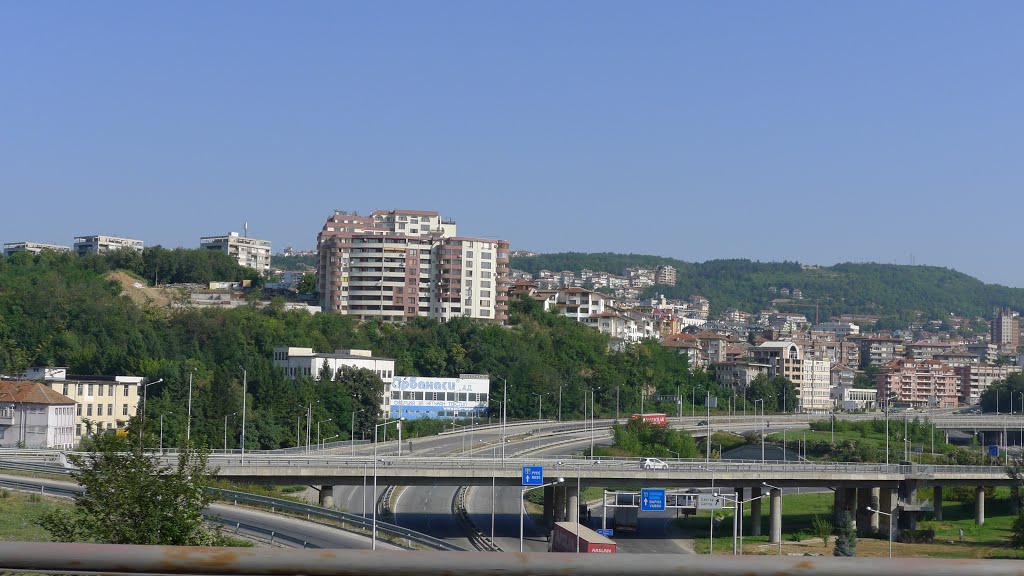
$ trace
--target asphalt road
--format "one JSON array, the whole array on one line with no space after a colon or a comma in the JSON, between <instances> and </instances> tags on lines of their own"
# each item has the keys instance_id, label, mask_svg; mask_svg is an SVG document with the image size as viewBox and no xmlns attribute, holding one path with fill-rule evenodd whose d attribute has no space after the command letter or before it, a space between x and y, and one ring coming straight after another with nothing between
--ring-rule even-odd
<instances>
[{"instance_id":1,"label":"asphalt road","mask_svg":"<svg viewBox=\"0 0 1024 576\"><path fill-rule=\"evenodd\" d=\"M371 549L370 538L320 524L286 516L248 508L217 503L207 509L229 523L242 523L285 534L322 548L361 549ZM78 488L77 484L70 482L21 476L0 475L0 479L28 482L46 487ZM377 547L381 549L401 549L379 539Z\"/></svg>"}]
</instances>

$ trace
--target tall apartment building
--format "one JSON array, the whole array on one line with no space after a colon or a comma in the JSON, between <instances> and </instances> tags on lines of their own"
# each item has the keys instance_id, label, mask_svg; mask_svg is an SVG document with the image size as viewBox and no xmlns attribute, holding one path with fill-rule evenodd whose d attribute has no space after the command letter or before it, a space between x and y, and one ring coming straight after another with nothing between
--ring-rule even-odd
<instances>
[{"instance_id":1,"label":"tall apartment building","mask_svg":"<svg viewBox=\"0 0 1024 576\"><path fill-rule=\"evenodd\" d=\"M879 402L885 405L887 397L893 402L905 402L917 407L932 407L949 408L957 406L960 398L961 380L955 369L936 360L896 359L885 365L876 378L876 384Z\"/></svg>"},{"instance_id":2,"label":"tall apartment building","mask_svg":"<svg viewBox=\"0 0 1024 576\"><path fill-rule=\"evenodd\" d=\"M991 322L991 342L1002 348L1006 346L1012 347L1015 351L1020 344L1019 323L1019 317L1017 313L1004 308L996 311Z\"/></svg>"},{"instance_id":3,"label":"tall apartment building","mask_svg":"<svg viewBox=\"0 0 1024 576\"><path fill-rule=\"evenodd\" d=\"M665 265L659 265L655 271L655 284L670 285L674 286L676 284L677 276L677 271L673 266Z\"/></svg>"},{"instance_id":4,"label":"tall apartment building","mask_svg":"<svg viewBox=\"0 0 1024 576\"><path fill-rule=\"evenodd\" d=\"M955 371L961 380L960 386L961 402L965 404L976 404L980 402L980 398L990 385L998 381L1005 380L1009 375L1022 372L1022 367L1013 365L969 364L962 366L956 367Z\"/></svg>"},{"instance_id":5,"label":"tall apartment building","mask_svg":"<svg viewBox=\"0 0 1024 576\"><path fill-rule=\"evenodd\" d=\"M66 252L71 250L68 246L25 241L21 242L6 243L3 245L5 257L18 252L28 252L37 254L44 250L50 250Z\"/></svg>"},{"instance_id":6,"label":"tall apartment building","mask_svg":"<svg viewBox=\"0 0 1024 576\"><path fill-rule=\"evenodd\" d=\"M507 319L509 242L502 240L457 236L456 223L432 211L393 210L373 212L369 217L338 210L328 219L318 236L318 277L321 309L325 311L354 315L362 319L380 318L386 321L402 321L421 316L442 320L462 316L503 322Z\"/></svg>"},{"instance_id":7,"label":"tall apartment building","mask_svg":"<svg viewBox=\"0 0 1024 576\"><path fill-rule=\"evenodd\" d=\"M236 232L231 232L225 236L201 237L200 242L200 248L205 249L225 252L238 261L240 265L247 266L254 269L263 274L269 274L271 257L271 241L252 238L240 235Z\"/></svg>"},{"instance_id":8,"label":"tall apartment building","mask_svg":"<svg viewBox=\"0 0 1024 576\"><path fill-rule=\"evenodd\" d=\"M74 247L75 252L80 256L84 256L89 253L102 254L123 249L127 249L142 252L144 243L142 240L109 236L97 235L92 236L80 236L75 238Z\"/></svg>"}]
</instances>

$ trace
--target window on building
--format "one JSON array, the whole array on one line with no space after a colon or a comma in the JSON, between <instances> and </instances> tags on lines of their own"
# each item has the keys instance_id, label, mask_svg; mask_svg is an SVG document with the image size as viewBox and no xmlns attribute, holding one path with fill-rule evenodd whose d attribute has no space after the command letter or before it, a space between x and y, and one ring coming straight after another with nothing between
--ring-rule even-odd
<instances>
[{"instance_id":1,"label":"window on building","mask_svg":"<svg viewBox=\"0 0 1024 576\"><path fill-rule=\"evenodd\" d=\"M76 407L76 414L77 416L81 416L82 414L82 406L81 404L77 404Z\"/></svg>"},{"instance_id":2,"label":"window on building","mask_svg":"<svg viewBox=\"0 0 1024 576\"><path fill-rule=\"evenodd\" d=\"M490 288L491 286L491 282L488 280L483 280L485 281L481 281L480 284L482 288Z\"/></svg>"},{"instance_id":3,"label":"window on building","mask_svg":"<svg viewBox=\"0 0 1024 576\"><path fill-rule=\"evenodd\" d=\"M77 436L81 436L81 425L79 424L78 423L75 427L75 435Z\"/></svg>"},{"instance_id":4,"label":"window on building","mask_svg":"<svg viewBox=\"0 0 1024 576\"><path fill-rule=\"evenodd\" d=\"M123 388L123 394L126 398L129 394L129 385L127 384L125 384Z\"/></svg>"},{"instance_id":5,"label":"window on building","mask_svg":"<svg viewBox=\"0 0 1024 576\"><path fill-rule=\"evenodd\" d=\"M88 404L87 407L87 416L92 416L93 414L93 406L92 404Z\"/></svg>"},{"instance_id":6,"label":"window on building","mask_svg":"<svg viewBox=\"0 0 1024 576\"><path fill-rule=\"evenodd\" d=\"M89 396L93 396L94 393L93 384L88 384L87 387L87 395Z\"/></svg>"},{"instance_id":7,"label":"window on building","mask_svg":"<svg viewBox=\"0 0 1024 576\"><path fill-rule=\"evenodd\" d=\"M112 416L113 414L113 404L107 404L107 412L108 416Z\"/></svg>"},{"instance_id":8,"label":"window on building","mask_svg":"<svg viewBox=\"0 0 1024 576\"><path fill-rule=\"evenodd\" d=\"M66 382L63 386L63 395L67 396L69 391L69 386Z\"/></svg>"},{"instance_id":9,"label":"window on building","mask_svg":"<svg viewBox=\"0 0 1024 576\"><path fill-rule=\"evenodd\" d=\"M77 395L80 396L83 394L83 386L82 384L78 384L77 387Z\"/></svg>"},{"instance_id":10,"label":"window on building","mask_svg":"<svg viewBox=\"0 0 1024 576\"><path fill-rule=\"evenodd\" d=\"M108 395L113 396L115 395L115 386L114 384L110 384L108 390Z\"/></svg>"},{"instance_id":11,"label":"window on building","mask_svg":"<svg viewBox=\"0 0 1024 576\"><path fill-rule=\"evenodd\" d=\"M97 386L98 390L97 389L98 396L104 396L104 387L103 385L99 385Z\"/></svg>"},{"instance_id":12,"label":"window on building","mask_svg":"<svg viewBox=\"0 0 1024 576\"><path fill-rule=\"evenodd\" d=\"M128 404L123 404L122 410L122 414L126 416L128 415Z\"/></svg>"},{"instance_id":13,"label":"window on building","mask_svg":"<svg viewBox=\"0 0 1024 576\"><path fill-rule=\"evenodd\" d=\"M482 252L481 255L481 259L488 260L490 260L492 255L488 252Z\"/></svg>"},{"instance_id":14,"label":"window on building","mask_svg":"<svg viewBox=\"0 0 1024 576\"><path fill-rule=\"evenodd\" d=\"M480 267L485 270L487 270L491 269L491 262L486 262L486 261L480 263Z\"/></svg>"}]
</instances>

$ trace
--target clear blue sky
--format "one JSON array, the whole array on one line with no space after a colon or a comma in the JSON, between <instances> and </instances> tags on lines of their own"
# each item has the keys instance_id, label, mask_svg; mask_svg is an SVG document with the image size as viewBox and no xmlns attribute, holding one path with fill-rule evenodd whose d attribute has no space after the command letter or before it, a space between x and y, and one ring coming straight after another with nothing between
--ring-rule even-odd
<instances>
[{"instance_id":1,"label":"clear blue sky","mask_svg":"<svg viewBox=\"0 0 1024 576\"><path fill-rule=\"evenodd\" d=\"M464 235L508 238L515 248L542 251L608 251L658 254L693 261L735 257L826 264L849 260L950 266L992 282L1024 287L1024 269L1019 266L1024 144L1024 2L726 2L582 2L403 1L375 2L0 2L0 240L70 243L76 234L120 234L167 246L197 246L199 236L238 231L247 220L251 235L272 240L275 247L313 248L316 235L331 210L432 209L457 220Z\"/></svg>"}]
</instances>

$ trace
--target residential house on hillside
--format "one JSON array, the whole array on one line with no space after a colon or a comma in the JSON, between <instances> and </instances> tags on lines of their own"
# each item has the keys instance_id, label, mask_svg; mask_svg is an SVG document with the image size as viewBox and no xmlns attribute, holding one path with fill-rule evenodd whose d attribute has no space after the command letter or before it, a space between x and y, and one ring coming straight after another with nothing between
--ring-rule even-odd
<instances>
[{"instance_id":1,"label":"residential house on hillside","mask_svg":"<svg viewBox=\"0 0 1024 576\"><path fill-rule=\"evenodd\" d=\"M75 404L73 400L57 392L40 382L21 380L0 380L0 448L50 449L72 449L76 443L73 434Z\"/></svg>"}]
</instances>

